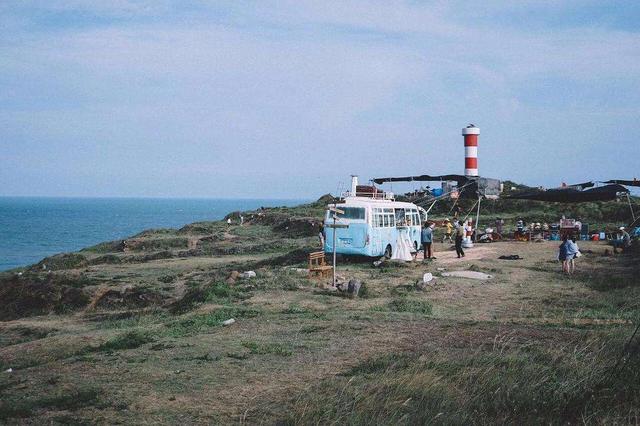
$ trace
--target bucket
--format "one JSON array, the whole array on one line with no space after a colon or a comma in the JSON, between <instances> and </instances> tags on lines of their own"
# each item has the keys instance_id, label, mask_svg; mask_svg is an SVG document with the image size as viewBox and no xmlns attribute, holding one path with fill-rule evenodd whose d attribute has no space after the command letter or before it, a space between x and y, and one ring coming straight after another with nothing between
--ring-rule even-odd
<instances>
[{"instance_id":1,"label":"bucket","mask_svg":"<svg viewBox=\"0 0 640 426\"><path fill-rule=\"evenodd\" d=\"M605 232L600 232L599 235L599 240L606 240L606 236Z\"/></svg>"},{"instance_id":2,"label":"bucket","mask_svg":"<svg viewBox=\"0 0 640 426\"><path fill-rule=\"evenodd\" d=\"M442 195L443 193L443 189L441 188L435 188L431 190L433 191L432 192L433 196L438 197Z\"/></svg>"}]
</instances>

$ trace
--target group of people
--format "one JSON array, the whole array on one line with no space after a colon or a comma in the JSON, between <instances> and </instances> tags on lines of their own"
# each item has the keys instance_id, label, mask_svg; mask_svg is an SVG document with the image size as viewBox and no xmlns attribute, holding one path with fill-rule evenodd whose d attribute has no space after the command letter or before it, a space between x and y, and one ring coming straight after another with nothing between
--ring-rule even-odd
<instances>
[{"instance_id":1,"label":"group of people","mask_svg":"<svg viewBox=\"0 0 640 426\"><path fill-rule=\"evenodd\" d=\"M462 245L464 239L472 229L470 225L462 221L458 221L453 224L447 218L444 223L446 230L442 240L443 244L447 239L451 242L454 242L457 255L458 258L464 257L465 255ZM424 255L424 259L431 260L436 259L433 255L433 233L435 226L435 222L425 222L422 229L421 236L421 241ZM455 241L451 238L455 232Z\"/></svg>"}]
</instances>

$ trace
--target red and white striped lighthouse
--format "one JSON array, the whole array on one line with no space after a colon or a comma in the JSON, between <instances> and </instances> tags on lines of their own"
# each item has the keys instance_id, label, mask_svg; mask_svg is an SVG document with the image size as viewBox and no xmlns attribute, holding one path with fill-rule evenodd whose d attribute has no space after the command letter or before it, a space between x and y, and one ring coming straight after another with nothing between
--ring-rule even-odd
<instances>
[{"instance_id":1,"label":"red and white striped lighthouse","mask_svg":"<svg viewBox=\"0 0 640 426\"><path fill-rule=\"evenodd\" d=\"M465 156L465 177L478 177L478 162L477 158L478 150L478 137L480 133L480 129L472 124L462 129L462 135L464 136Z\"/></svg>"}]
</instances>

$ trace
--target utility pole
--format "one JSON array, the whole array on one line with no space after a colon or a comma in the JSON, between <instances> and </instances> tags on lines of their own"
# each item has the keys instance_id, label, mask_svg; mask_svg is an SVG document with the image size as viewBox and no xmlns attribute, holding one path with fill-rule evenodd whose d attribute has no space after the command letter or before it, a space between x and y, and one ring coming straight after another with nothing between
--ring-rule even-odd
<instances>
[{"instance_id":1,"label":"utility pole","mask_svg":"<svg viewBox=\"0 0 640 426\"><path fill-rule=\"evenodd\" d=\"M345 212L337 208L337 204L334 204L329 210L332 212L333 224L326 226L329 228L333 229L333 240L332 244L333 252L333 280L332 284L334 288L336 285L336 243L337 239L336 237L337 229L344 228L348 228L348 225L342 224L336 224L338 214L344 214Z\"/></svg>"}]
</instances>

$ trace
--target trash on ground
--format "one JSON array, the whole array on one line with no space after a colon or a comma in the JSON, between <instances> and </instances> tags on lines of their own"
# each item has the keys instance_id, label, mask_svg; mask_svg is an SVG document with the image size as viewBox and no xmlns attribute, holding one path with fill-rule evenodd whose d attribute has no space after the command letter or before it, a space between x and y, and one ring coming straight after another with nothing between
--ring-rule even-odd
<instances>
[{"instance_id":1,"label":"trash on ground","mask_svg":"<svg viewBox=\"0 0 640 426\"><path fill-rule=\"evenodd\" d=\"M223 326L227 326L231 325L235 323L235 319L233 318L223 321Z\"/></svg>"},{"instance_id":2,"label":"trash on ground","mask_svg":"<svg viewBox=\"0 0 640 426\"><path fill-rule=\"evenodd\" d=\"M487 280L493 278L493 276L485 273L473 271L453 271L449 272L442 273L442 276L447 277L457 277L473 279L482 280Z\"/></svg>"},{"instance_id":3,"label":"trash on ground","mask_svg":"<svg viewBox=\"0 0 640 426\"><path fill-rule=\"evenodd\" d=\"M423 282L426 283L427 283L433 280L433 278L434 278L432 273L425 273L423 276Z\"/></svg>"},{"instance_id":4,"label":"trash on ground","mask_svg":"<svg viewBox=\"0 0 640 426\"><path fill-rule=\"evenodd\" d=\"M506 260L522 260L523 258L518 255L503 255L499 257L499 259Z\"/></svg>"},{"instance_id":5,"label":"trash on ground","mask_svg":"<svg viewBox=\"0 0 640 426\"><path fill-rule=\"evenodd\" d=\"M251 278L255 278L256 276L256 272L252 271L246 271L240 274L239 273L239 277L245 279Z\"/></svg>"},{"instance_id":6,"label":"trash on ground","mask_svg":"<svg viewBox=\"0 0 640 426\"><path fill-rule=\"evenodd\" d=\"M11 373L14 371L12 370L14 369L10 368L4 371L7 373Z\"/></svg>"}]
</instances>

